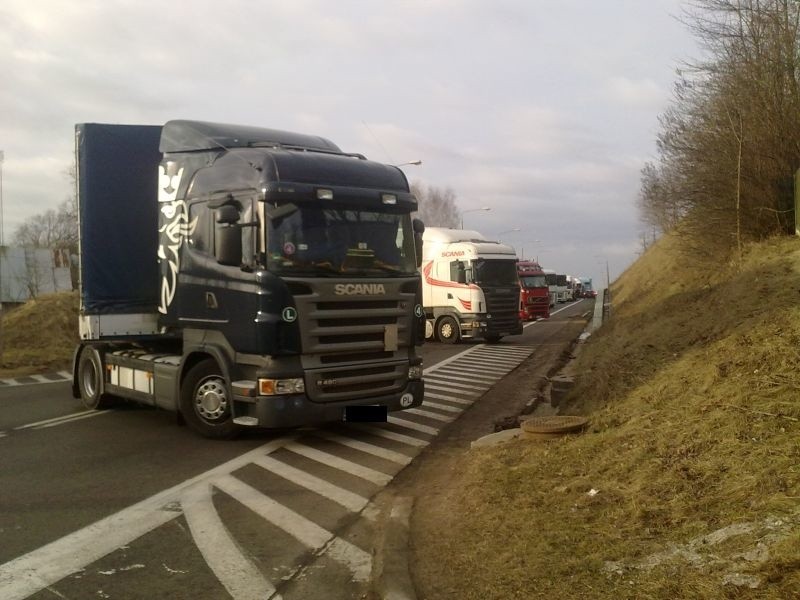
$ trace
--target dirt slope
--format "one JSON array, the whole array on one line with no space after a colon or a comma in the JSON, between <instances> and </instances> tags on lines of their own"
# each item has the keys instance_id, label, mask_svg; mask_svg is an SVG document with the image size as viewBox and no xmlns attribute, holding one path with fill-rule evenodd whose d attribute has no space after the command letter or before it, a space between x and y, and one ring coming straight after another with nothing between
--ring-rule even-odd
<instances>
[{"instance_id":1,"label":"dirt slope","mask_svg":"<svg viewBox=\"0 0 800 600\"><path fill-rule=\"evenodd\" d=\"M0 378L13 377L33 373L64 369L70 365L72 353L78 341L78 320L79 300L77 292L65 292L41 296L3 314L0 336L2 340L2 353L0 357Z\"/></svg>"},{"instance_id":2,"label":"dirt slope","mask_svg":"<svg viewBox=\"0 0 800 600\"><path fill-rule=\"evenodd\" d=\"M444 585L453 598L800 598L800 239L777 239L749 248L742 266L701 267L681 257L674 240L665 237L614 283L612 320L588 340L577 362L581 377L568 404L568 412L591 415L591 429L582 435L551 441L516 441L496 449L471 451L446 517L428 547L415 549L418 561L438 561Z\"/></svg>"}]
</instances>

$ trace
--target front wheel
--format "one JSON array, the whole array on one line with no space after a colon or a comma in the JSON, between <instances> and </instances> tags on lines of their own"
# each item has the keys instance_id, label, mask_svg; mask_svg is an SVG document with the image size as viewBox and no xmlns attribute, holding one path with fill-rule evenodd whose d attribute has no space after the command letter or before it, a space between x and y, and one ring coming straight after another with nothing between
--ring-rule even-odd
<instances>
[{"instance_id":1,"label":"front wheel","mask_svg":"<svg viewBox=\"0 0 800 600\"><path fill-rule=\"evenodd\" d=\"M189 427L204 437L218 439L229 439L234 437L239 429L233 421L231 406L232 402L225 378L216 362L212 359L206 359L192 367L187 374L181 387L180 412Z\"/></svg>"},{"instance_id":2,"label":"front wheel","mask_svg":"<svg viewBox=\"0 0 800 600\"><path fill-rule=\"evenodd\" d=\"M106 408L110 405L110 401L108 397L104 392L103 370L101 357L97 349L91 346L86 346L81 352L78 365L78 384L81 400L85 407L92 410L98 410Z\"/></svg>"},{"instance_id":3,"label":"front wheel","mask_svg":"<svg viewBox=\"0 0 800 600\"><path fill-rule=\"evenodd\" d=\"M453 317L445 316L440 318L437 324L436 331L438 340L443 343L452 344L456 343L460 338L460 331L458 323Z\"/></svg>"}]
</instances>

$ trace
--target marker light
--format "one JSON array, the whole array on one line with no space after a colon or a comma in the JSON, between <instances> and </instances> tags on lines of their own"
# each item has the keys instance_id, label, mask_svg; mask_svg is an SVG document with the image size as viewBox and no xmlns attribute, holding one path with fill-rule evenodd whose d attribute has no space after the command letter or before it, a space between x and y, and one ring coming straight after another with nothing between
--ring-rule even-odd
<instances>
[{"instance_id":1,"label":"marker light","mask_svg":"<svg viewBox=\"0 0 800 600\"><path fill-rule=\"evenodd\" d=\"M394 194L389 194L385 193L381 195L381 197L383 204L391 205L395 205L397 202L397 196Z\"/></svg>"},{"instance_id":2,"label":"marker light","mask_svg":"<svg viewBox=\"0 0 800 600\"><path fill-rule=\"evenodd\" d=\"M258 385L259 395L268 396L305 393L304 380L301 378L295 378L293 379L258 379Z\"/></svg>"},{"instance_id":3,"label":"marker light","mask_svg":"<svg viewBox=\"0 0 800 600\"><path fill-rule=\"evenodd\" d=\"M316 190L317 199L324 200L333 200L333 190L327 189L321 189Z\"/></svg>"}]
</instances>

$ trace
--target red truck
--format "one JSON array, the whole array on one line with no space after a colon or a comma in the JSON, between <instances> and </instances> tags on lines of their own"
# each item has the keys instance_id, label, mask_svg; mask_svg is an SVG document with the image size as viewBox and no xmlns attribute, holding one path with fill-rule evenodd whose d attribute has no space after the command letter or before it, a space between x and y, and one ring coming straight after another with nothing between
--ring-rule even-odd
<instances>
[{"instance_id":1,"label":"red truck","mask_svg":"<svg viewBox=\"0 0 800 600\"><path fill-rule=\"evenodd\" d=\"M520 299L520 319L524 321L533 320L540 318L550 318L550 303L549 290L543 269L536 261L518 261L517 267L521 290Z\"/></svg>"}]
</instances>

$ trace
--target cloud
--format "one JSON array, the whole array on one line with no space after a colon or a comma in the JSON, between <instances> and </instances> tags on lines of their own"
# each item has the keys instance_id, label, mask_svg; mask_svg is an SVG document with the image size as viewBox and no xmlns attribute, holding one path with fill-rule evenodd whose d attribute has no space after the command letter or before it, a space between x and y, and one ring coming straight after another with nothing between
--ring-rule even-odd
<instances>
[{"instance_id":1,"label":"cloud","mask_svg":"<svg viewBox=\"0 0 800 600\"><path fill-rule=\"evenodd\" d=\"M249 124L325 136L347 151L360 152L375 160L396 163L422 158L423 166L403 168L411 180L454 189L463 208L493 204L492 212L468 215L476 227L496 232L519 226L536 238L542 230L581 240L566 248L549 239L552 250L578 262L581 251L620 243L621 253L637 240L635 201L642 159L653 146L653 128L667 94L676 58L692 51L670 14L678 12L679 0L638 3L594 3L505 0L491 5L477 0L406 0L394 3L366 3L356 0L240 1L197 0L188 6L148 0L85 0L81 2L6 0L0 5L0 73L0 148L7 155L3 170L7 235L21 220L61 203L69 183L61 173L72 161L74 123L85 121L158 124L178 118Z\"/></svg>"},{"instance_id":2,"label":"cloud","mask_svg":"<svg viewBox=\"0 0 800 600\"><path fill-rule=\"evenodd\" d=\"M610 100L618 102L627 107L647 109L657 111L663 107L668 97L668 93L657 84L653 79L647 78L636 80L623 76L614 76L606 81L606 93Z\"/></svg>"}]
</instances>

